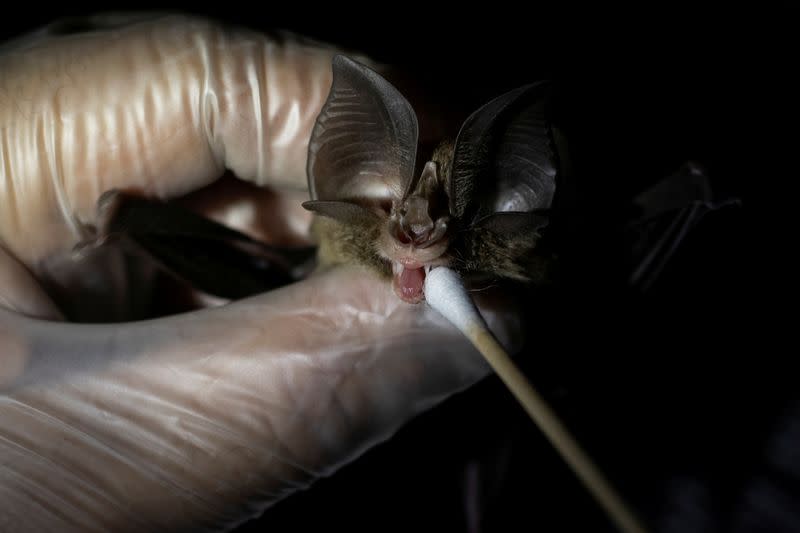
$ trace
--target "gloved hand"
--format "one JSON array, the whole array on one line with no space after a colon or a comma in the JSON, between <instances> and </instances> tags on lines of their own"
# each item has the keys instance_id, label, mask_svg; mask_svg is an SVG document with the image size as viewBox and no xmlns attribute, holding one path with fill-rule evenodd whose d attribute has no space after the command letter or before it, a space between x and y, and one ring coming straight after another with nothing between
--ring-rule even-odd
<instances>
[{"instance_id":1,"label":"gloved hand","mask_svg":"<svg viewBox=\"0 0 800 533\"><path fill-rule=\"evenodd\" d=\"M305 157L310 130L330 84L331 49L287 41L280 44L260 35L225 30L204 21L168 17L130 21L105 19L108 30L57 36L38 34L0 49L0 357L0 531L140 531L225 529L258 514L275 501L327 474L393 434L405 421L486 375L487 367L464 339L429 308L402 303L387 284L354 267L328 272L276 291L211 309L149 321L108 325L66 324L38 280L57 278L53 265L68 265L72 247L92 235L98 197L111 188L130 189L169 199L208 185L229 168L240 178L260 185L305 187ZM505 307L483 308L491 325L507 344L514 335L516 319Z\"/></svg>"}]
</instances>

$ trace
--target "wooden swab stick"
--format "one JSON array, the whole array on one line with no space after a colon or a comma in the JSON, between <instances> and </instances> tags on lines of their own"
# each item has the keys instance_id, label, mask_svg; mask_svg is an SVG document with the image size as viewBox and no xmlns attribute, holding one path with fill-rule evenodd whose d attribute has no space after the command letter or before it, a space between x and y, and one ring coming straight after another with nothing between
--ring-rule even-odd
<instances>
[{"instance_id":1,"label":"wooden swab stick","mask_svg":"<svg viewBox=\"0 0 800 533\"><path fill-rule=\"evenodd\" d=\"M470 340L521 404L532 419L619 529L625 533L643 533L647 531L588 456L514 363L490 331L468 294L458 274L444 266L431 270L426 277L424 290L427 303L450 321Z\"/></svg>"}]
</instances>

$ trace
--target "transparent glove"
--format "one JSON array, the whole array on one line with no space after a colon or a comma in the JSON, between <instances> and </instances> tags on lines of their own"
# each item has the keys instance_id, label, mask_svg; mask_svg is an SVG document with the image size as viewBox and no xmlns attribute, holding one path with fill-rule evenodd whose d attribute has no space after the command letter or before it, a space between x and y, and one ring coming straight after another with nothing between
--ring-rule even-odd
<instances>
[{"instance_id":1,"label":"transparent glove","mask_svg":"<svg viewBox=\"0 0 800 533\"><path fill-rule=\"evenodd\" d=\"M219 28L208 22L179 17L137 20L104 19L107 30L58 36L41 33L0 48L0 433L0 531L104 531L221 530L259 514L272 503L328 474L394 433L407 420L483 377L488 370L475 350L429 308L399 302L388 284L353 266L330 271L276 291L217 307L155 320L104 325L66 324L39 281L59 282L57 268L82 267L81 276L100 275L74 258L73 247L93 235L98 197L110 189L127 189L166 199L181 196L213 182L227 169L243 180L279 190L304 188L307 140L330 83L332 49ZM518 327L514 315L503 306L483 308L498 336L509 343ZM285 218L307 216L296 207L280 214Z\"/></svg>"}]
</instances>

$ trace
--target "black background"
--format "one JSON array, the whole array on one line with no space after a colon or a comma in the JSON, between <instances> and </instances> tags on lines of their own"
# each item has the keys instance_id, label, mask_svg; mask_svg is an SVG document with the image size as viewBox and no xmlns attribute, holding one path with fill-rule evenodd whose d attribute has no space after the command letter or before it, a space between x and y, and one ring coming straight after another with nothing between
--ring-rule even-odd
<instances>
[{"instance_id":1,"label":"black background","mask_svg":"<svg viewBox=\"0 0 800 533\"><path fill-rule=\"evenodd\" d=\"M536 337L520 360L524 369L640 514L658 531L800 531L800 458L786 449L800 448L800 406L791 373L783 372L780 362L792 354L777 341L768 302L788 289L777 282L776 231L756 205L776 205L788 175L779 157L789 142L779 126L790 124L785 72L797 66L788 61L792 11L778 6L754 11L680 5L648 10L491 3L447 6L375 3L361 7L329 4L320 7L298 2L254 7L227 3L217 8L170 6L259 29L282 28L364 51L381 60L410 68L445 95L454 93L467 110L523 83L548 78L562 82L562 121L570 137L576 180L565 256L566 288L531 301L530 327ZM466 531L464 496L467 472L480 472L482 531L613 531L603 515L496 379L490 378L408 425L392 440L310 489L283 501L241 531L333 530L358 531ZM625 288L630 246L622 229L634 216L629 199L691 158L706 167L717 195L740 197L743 208L710 219L691 235L652 291L640 295ZM58 18L117 8L111 5L62 5L2 18L0 36L9 37Z\"/></svg>"}]
</instances>

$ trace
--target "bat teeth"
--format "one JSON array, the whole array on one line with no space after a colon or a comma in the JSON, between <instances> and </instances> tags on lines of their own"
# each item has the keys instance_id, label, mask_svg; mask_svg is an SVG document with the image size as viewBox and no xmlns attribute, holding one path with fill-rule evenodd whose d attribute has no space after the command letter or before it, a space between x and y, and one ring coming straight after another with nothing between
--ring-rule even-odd
<instances>
[{"instance_id":1,"label":"bat teeth","mask_svg":"<svg viewBox=\"0 0 800 533\"><path fill-rule=\"evenodd\" d=\"M394 275L398 275L402 272L404 268L403 264L398 261L393 261L392 264L392 270Z\"/></svg>"}]
</instances>

